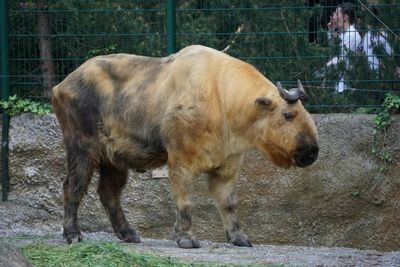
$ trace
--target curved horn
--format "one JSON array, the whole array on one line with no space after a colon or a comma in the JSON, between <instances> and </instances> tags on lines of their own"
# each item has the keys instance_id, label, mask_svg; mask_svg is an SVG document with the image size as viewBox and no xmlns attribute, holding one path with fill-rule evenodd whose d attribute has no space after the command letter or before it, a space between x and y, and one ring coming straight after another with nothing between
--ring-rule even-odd
<instances>
[{"instance_id":1,"label":"curved horn","mask_svg":"<svg viewBox=\"0 0 400 267\"><path fill-rule=\"evenodd\" d=\"M290 104L292 104L296 102L299 98L299 91L296 89L298 88L294 88L289 91L285 90L282 86L280 82L278 82L277 85L278 91L281 97Z\"/></svg>"},{"instance_id":2,"label":"curved horn","mask_svg":"<svg viewBox=\"0 0 400 267\"><path fill-rule=\"evenodd\" d=\"M308 97L300 80L298 79L297 81L299 94L299 99L303 101L304 102L308 100Z\"/></svg>"},{"instance_id":3,"label":"curved horn","mask_svg":"<svg viewBox=\"0 0 400 267\"><path fill-rule=\"evenodd\" d=\"M303 101L307 101L308 97L305 92L304 89L303 85L302 85L300 80L297 80L298 84L298 88L293 88L288 91L283 88L280 82L277 83L277 86L280 96L290 104L292 104L296 102L299 99Z\"/></svg>"}]
</instances>

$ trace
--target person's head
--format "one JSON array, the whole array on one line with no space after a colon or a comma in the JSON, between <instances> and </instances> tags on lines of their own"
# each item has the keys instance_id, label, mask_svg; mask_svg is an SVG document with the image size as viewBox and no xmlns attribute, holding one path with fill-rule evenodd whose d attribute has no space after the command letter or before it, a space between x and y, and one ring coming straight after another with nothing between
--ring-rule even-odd
<instances>
[{"instance_id":1,"label":"person's head","mask_svg":"<svg viewBox=\"0 0 400 267\"><path fill-rule=\"evenodd\" d=\"M337 26L338 30L347 30L347 28L355 23L356 16L355 15L355 5L349 2L344 2L337 7L334 13L334 17L335 15L337 19Z\"/></svg>"}]
</instances>

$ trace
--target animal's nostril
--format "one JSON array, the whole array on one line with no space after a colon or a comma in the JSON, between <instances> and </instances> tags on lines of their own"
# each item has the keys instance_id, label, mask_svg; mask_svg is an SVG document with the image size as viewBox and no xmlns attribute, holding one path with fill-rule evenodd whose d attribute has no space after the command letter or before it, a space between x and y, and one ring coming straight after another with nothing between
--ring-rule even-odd
<instances>
[{"instance_id":1,"label":"animal's nostril","mask_svg":"<svg viewBox=\"0 0 400 267\"><path fill-rule=\"evenodd\" d=\"M310 154L308 155L308 159L307 160L312 163L313 162L317 159L317 154L315 153Z\"/></svg>"},{"instance_id":2,"label":"animal's nostril","mask_svg":"<svg viewBox=\"0 0 400 267\"><path fill-rule=\"evenodd\" d=\"M319 148L316 146L307 146L299 148L295 156L295 160L298 166L301 167L305 167L310 165L314 162L315 162L318 157Z\"/></svg>"},{"instance_id":3,"label":"animal's nostril","mask_svg":"<svg viewBox=\"0 0 400 267\"><path fill-rule=\"evenodd\" d=\"M309 152L309 158L314 160L315 161L317 159L319 151L319 148L318 147L313 147L311 150L310 154Z\"/></svg>"}]
</instances>

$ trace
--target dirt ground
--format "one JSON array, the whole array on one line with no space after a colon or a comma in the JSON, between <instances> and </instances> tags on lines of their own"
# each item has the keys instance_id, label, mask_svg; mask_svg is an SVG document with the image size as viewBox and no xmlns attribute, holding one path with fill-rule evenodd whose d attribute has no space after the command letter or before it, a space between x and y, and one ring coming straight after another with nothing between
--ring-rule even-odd
<instances>
[{"instance_id":1,"label":"dirt ground","mask_svg":"<svg viewBox=\"0 0 400 267\"><path fill-rule=\"evenodd\" d=\"M169 257L192 262L210 262L223 264L261 266L270 265L277 266L302 266L306 267L319 266L368 266L396 267L400 266L400 251L386 252L339 247L320 247L263 245L258 244L251 248L243 248L224 243L218 243L206 240L200 240L201 248L197 249L180 249L173 240L142 238L142 244L132 244L122 243L113 233L102 231L83 231L84 237L88 241L101 241L118 242L125 245L127 249ZM61 220L55 221L48 218L48 213L39 208L30 208L18 201L0 202L0 242L5 242L17 245L44 243L51 244L66 244L62 237Z\"/></svg>"},{"instance_id":2,"label":"dirt ground","mask_svg":"<svg viewBox=\"0 0 400 267\"><path fill-rule=\"evenodd\" d=\"M130 244L122 243L129 249L162 256L174 258L191 262L215 263L239 265L255 265L259 266L270 265L297 266L378 266L391 267L400 266L400 252L381 252L369 250L360 250L347 248L331 247L313 247L258 245L251 248L242 248L224 243L214 243L210 241L202 240L200 242L202 247L198 249L182 249L178 248L175 242L170 240L159 240L142 238L142 243L136 244ZM37 243L60 244L64 244L61 232L48 229L43 231L39 231L25 228L22 232L13 231L7 233L4 228L0 230L0 241L9 242L16 245ZM113 233L100 232L84 233L85 240L90 241L101 241L120 242Z\"/></svg>"}]
</instances>

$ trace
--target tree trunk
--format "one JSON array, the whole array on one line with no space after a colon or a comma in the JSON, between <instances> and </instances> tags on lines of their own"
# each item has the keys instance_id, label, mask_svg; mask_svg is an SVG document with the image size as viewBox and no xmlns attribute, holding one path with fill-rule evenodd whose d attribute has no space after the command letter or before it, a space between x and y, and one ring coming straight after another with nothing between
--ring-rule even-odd
<instances>
[{"instance_id":1,"label":"tree trunk","mask_svg":"<svg viewBox=\"0 0 400 267\"><path fill-rule=\"evenodd\" d=\"M55 75L54 66L52 59L52 51L50 31L50 26L49 19L47 11L48 5L47 0L39 0L37 1L39 11L37 17L38 15L38 19L39 45L40 54L41 62L41 66L43 81L44 96L50 100L51 94L51 90L54 84L54 79Z\"/></svg>"}]
</instances>

